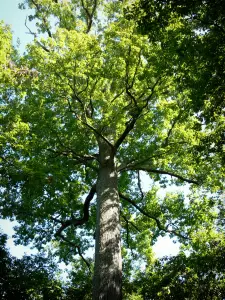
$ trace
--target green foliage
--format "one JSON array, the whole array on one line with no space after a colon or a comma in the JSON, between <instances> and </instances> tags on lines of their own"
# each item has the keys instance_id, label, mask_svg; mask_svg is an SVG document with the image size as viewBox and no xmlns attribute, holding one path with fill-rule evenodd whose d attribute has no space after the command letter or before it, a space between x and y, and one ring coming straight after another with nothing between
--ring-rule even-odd
<instances>
[{"instance_id":1,"label":"green foliage","mask_svg":"<svg viewBox=\"0 0 225 300\"><path fill-rule=\"evenodd\" d=\"M99 140L103 141L113 149L118 175L118 190L121 200L121 226L124 260L125 294L130 299L140 299L139 287L130 285L140 264L149 265L154 262L152 246L160 235L170 234L175 237L191 251L202 249L199 245L206 237L224 230L221 216L224 212L224 205L221 200L224 182L224 124L223 79L220 69L223 63L224 51L224 35L221 16L214 11L212 15L208 1L205 10L202 5L175 5L175 2L148 1L148 6L144 7L145 1L140 1L141 13L138 5L135 10L139 28L132 14L129 21L123 14L126 4L109 1L62 1L38 0L26 1L20 8L32 7L35 14L28 19L36 21L38 30L32 43L27 46L27 53L20 57L11 46L11 35L4 25L0 25L0 78L4 79L0 85L1 108L0 157L0 212L2 217L16 219L19 223L16 229L16 243L27 244L32 241L40 250L51 241L58 256L66 262L73 262L76 272L72 273L73 286L67 291L77 299L89 299L91 282L87 271L81 263L92 264L92 259L84 259L82 254L92 247L96 224L96 199L88 203L89 215L85 210L89 191L95 186L99 170ZM157 293L161 282L157 272L185 264L192 272L187 285L194 280L196 272L194 262L199 255L190 253L190 261L181 254L167 263L156 263ZM161 198L158 189L173 186L183 187L185 182L190 184L189 195L185 198L183 193L168 193ZM151 184L149 191L143 192L140 171L144 171ZM202 26L208 15L210 25ZM179 276L173 278L176 289ZM211 60L214 45L217 52ZM140 33L140 27L148 36ZM192 290L194 296L197 292L197 288ZM170 287L165 286L167 295ZM78 254L83 260L77 259Z\"/></svg>"},{"instance_id":2,"label":"green foliage","mask_svg":"<svg viewBox=\"0 0 225 300\"><path fill-rule=\"evenodd\" d=\"M73 266L73 270L72 270L69 275L70 281L67 286L66 289L66 299L76 299L80 300L85 299L83 300L88 300L92 299L92 279L84 263L78 262L76 262Z\"/></svg>"},{"instance_id":3,"label":"green foliage","mask_svg":"<svg viewBox=\"0 0 225 300\"><path fill-rule=\"evenodd\" d=\"M212 152L220 152L224 160L224 150L222 149L224 144L224 126L221 133L220 120L218 126L220 132L215 136L211 135L212 125L214 129L218 118L222 118L224 123L224 75L222 72L224 64L224 45L225 26L223 13L224 9L224 1L176 1L171 0L161 1L149 1L141 0L133 3L126 11L127 17L136 20L142 33L148 34L150 41L154 42L160 45L162 49L163 55L172 68L171 69L179 85L179 89L188 89L192 100L190 104L198 115L200 122L210 123L209 128L209 134L202 140L201 144L206 143L208 139L215 139L215 147Z\"/></svg>"},{"instance_id":4,"label":"green foliage","mask_svg":"<svg viewBox=\"0 0 225 300\"><path fill-rule=\"evenodd\" d=\"M143 286L141 293L145 299L221 299L225 296L224 263L224 244L219 235L213 237L207 236L206 240L200 239L199 240L198 250L190 253L180 252L176 257L165 257L158 261L156 261L154 265L150 266L146 274L143 274L136 283Z\"/></svg>"}]
</instances>

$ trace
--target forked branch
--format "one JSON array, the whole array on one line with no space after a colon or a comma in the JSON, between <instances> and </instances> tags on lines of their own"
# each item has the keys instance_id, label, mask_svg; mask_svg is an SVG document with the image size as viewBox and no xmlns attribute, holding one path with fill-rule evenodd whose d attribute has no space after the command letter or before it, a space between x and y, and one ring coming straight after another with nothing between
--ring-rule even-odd
<instances>
[{"instance_id":1,"label":"forked branch","mask_svg":"<svg viewBox=\"0 0 225 300\"><path fill-rule=\"evenodd\" d=\"M120 136L115 143L114 147L116 152L119 147L123 142L126 138L130 132L134 127L137 121L138 120L145 109L148 108L148 105L153 96L154 95L156 86L160 83L161 77L159 77L151 88L151 93L143 100L144 104L142 106L138 106L137 103L137 101L132 94L129 94L129 89L126 88L126 91L128 94L132 99L134 103L134 107L133 105L134 110L132 113L132 117L126 124L126 126L124 130Z\"/></svg>"},{"instance_id":2,"label":"forked branch","mask_svg":"<svg viewBox=\"0 0 225 300\"><path fill-rule=\"evenodd\" d=\"M90 272L91 272L90 265L90 264L85 258L82 254L81 251L80 246L72 242L68 239L67 239L62 233L57 236L59 237L65 242L71 246L78 250L78 252L79 256L80 256L87 266Z\"/></svg>"},{"instance_id":3,"label":"forked branch","mask_svg":"<svg viewBox=\"0 0 225 300\"><path fill-rule=\"evenodd\" d=\"M96 10L97 6L97 2L99 1L95 0L93 1L93 5L91 9L89 8L85 5L85 1L83 0L81 0L81 2L82 8L83 8L86 15L86 21L87 27L86 34L87 32L88 34L91 29L93 21L94 14Z\"/></svg>"}]
</instances>

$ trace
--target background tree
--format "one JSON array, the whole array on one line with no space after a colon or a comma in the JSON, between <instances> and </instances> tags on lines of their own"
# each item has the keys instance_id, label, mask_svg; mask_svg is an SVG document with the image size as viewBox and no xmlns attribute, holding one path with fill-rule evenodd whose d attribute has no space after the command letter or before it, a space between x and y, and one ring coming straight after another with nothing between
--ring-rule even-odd
<instances>
[{"instance_id":1,"label":"background tree","mask_svg":"<svg viewBox=\"0 0 225 300\"><path fill-rule=\"evenodd\" d=\"M210 122L209 128L199 117L202 108L196 111L191 89L186 85L181 89L173 70L177 57L175 51L165 53L159 43L149 42L148 37L139 34L135 22L124 18L123 11L125 3L110 1L68 1L30 0L20 7L31 6L35 14L28 19L37 21L37 32L32 33L35 41L27 46L27 53L21 57L10 55L13 65L5 64L8 74L0 86L2 103L1 127L1 217L16 218L20 225L16 228L17 242L26 244L32 240L39 249L54 238L58 256L67 262L72 261L77 253L88 268L92 269L91 260L82 254L93 245L91 237L95 236L95 255L93 299L121 299L122 264L121 253L121 239L124 253L124 269L130 277L131 257L147 263L152 261L151 246L160 234L169 234L184 243L189 243L188 239L204 227L205 233L214 226L218 213L215 207L219 204L216 196L209 202L202 191L197 191L198 186L219 194L223 187L223 169L221 165L221 150L207 157L205 147L201 148L203 139L218 134L219 127ZM160 198L157 192L156 181L163 186L173 184L181 185L187 183L193 186L189 206L182 193L169 194ZM146 172L151 180L151 188L147 193L142 189L141 171ZM180 27L179 19L175 19L173 31ZM214 140L206 146L212 149ZM175 36L170 43L177 41Z\"/></svg>"},{"instance_id":2,"label":"background tree","mask_svg":"<svg viewBox=\"0 0 225 300\"><path fill-rule=\"evenodd\" d=\"M1 298L6 300L15 298L18 299L62 299L63 295L63 291L61 283L56 278L56 274L57 270L56 265L49 257L45 257L41 255L33 256L24 256L20 259L11 256L6 246L7 236L1 233L0 240L0 294Z\"/></svg>"},{"instance_id":3,"label":"background tree","mask_svg":"<svg viewBox=\"0 0 225 300\"><path fill-rule=\"evenodd\" d=\"M208 141L214 139L214 148L209 150L210 146L204 149L206 155L209 156L209 152L220 151L224 164L224 147L225 143L224 136L224 99L225 87L224 64L225 29L224 8L224 1L188 1L184 0L178 1L169 0L163 1L148 1L143 0L134 2L126 11L128 17L136 20L141 32L148 35L151 42L159 43L166 58L172 67L173 76L176 77L180 89L188 88L191 94L193 108L199 116L199 121L208 124L208 128L214 128L213 132L217 134L210 134L202 140L200 150L202 151L205 144L211 143ZM217 124L217 129L215 130L215 124Z\"/></svg>"},{"instance_id":4,"label":"background tree","mask_svg":"<svg viewBox=\"0 0 225 300\"><path fill-rule=\"evenodd\" d=\"M142 275L138 274L137 280L134 285L138 286L144 299L216 299L221 299L225 296L224 267L224 246L223 244L224 236L212 234L208 237L202 235L195 238L195 249L191 251L191 253L180 252L177 256L171 257L165 257L157 261L149 267L148 271Z\"/></svg>"}]
</instances>

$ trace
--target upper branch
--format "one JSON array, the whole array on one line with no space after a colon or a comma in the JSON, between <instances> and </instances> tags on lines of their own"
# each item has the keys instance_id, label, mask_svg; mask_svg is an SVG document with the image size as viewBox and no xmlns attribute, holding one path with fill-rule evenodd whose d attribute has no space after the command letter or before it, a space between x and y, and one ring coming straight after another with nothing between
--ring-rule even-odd
<instances>
[{"instance_id":1,"label":"upper branch","mask_svg":"<svg viewBox=\"0 0 225 300\"><path fill-rule=\"evenodd\" d=\"M139 114L135 117L132 117L128 122L125 129L121 135L117 140L114 145L114 147L115 151L116 151L125 139L126 137L132 129L133 129L136 122L138 118Z\"/></svg>"},{"instance_id":2,"label":"upper branch","mask_svg":"<svg viewBox=\"0 0 225 300\"><path fill-rule=\"evenodd\" d=\"M50 52L51 52L48 48L39 41L37 40L34 41L45 51L49 53ZM30 34L33 35L34 39L37 38L37 35L34 31L33 33L29 27L28 28L27 21L27 17L25 20L25 26L29 31Z\"/></svg>"},{"instance_id":3,"label":"upper branch","mask_svg":"<svg viewBox=\"0 0 225 300\"><path fill-rule=\"evenodd\" d=\"M91 28L93 21L93 17L97 7L97 2L99 1L95 0L93 1L93 5L91 10L86 6L85 5L84 0L81 0L82 8L84 9L86 16L87 29L86 32L87 34L91 29Z\"/></svg>"},{"instance_id":4,"label":"upper branch","mask_svg":"<svg viewBox=\"0 0 225 300\"><path fill-rule=\"evenodd\" d=\"M141 194L141 198L143 201L144 195L141 184L140 172L139 169L137 173L138 177L138 187Z\"/></svg>"},{"instance_id":5,"label":"upper branch","mask_svg":"<svg viewBox=\"0 0 225 300\"><path fill-rule=\"evenodd\" d=\"M149 103L149 102L152 98L153 95L155 91L156 86L158 85L162 77L161 75L156 81L153 86L149 88L151 91L151 93L143 100L144 104L142 108L143 109L147 107ZM139 98L142 97L141 95Z\"/></svg>"},{"instance_id":6,"label":"upper branch","mask_svg":"<svg viewBox=\"0 0 225 300\"><path fill-rule=\"evenodd\" d=\"M169 139L176 124L179 120L183 113L183 112L181 109L179 113L174 119L172 122L171 128L169 130L167 134L167 136L163 142L162 145L162 147L167 147L169 142Z\"/></svg>"},{"instance_id":7,"label":"upper branch","mask_svg":"<svg viewBox=\"0 0 225 300\"><path fill-rule=\"evenodd\" d=\"M84 121L79 118L80 121L90 129L99 137L103 139L111 148L115 148L114 147L106 137L99 132L99 131L86 121Z\"/></svg>"},{"instance_id":8,"label":"upper branch","mask_svg":"<svg viewBox=\"0 0 225 300\"><path fill-rule=\"evenodd\" d=\"M48 25L47 22L46 18L43 16L42 19L44 25L48 35L51 39L52 35L52 34ZM33 0L31 0L31 1L34 5L38 12L41 14L41 7Z\"/></svg>"},{"instance_id":9,"label":"upper branch","mask_svg":"<svg viewBox=\"0 0 225 300\"><path fill-rule=\"evenodd\" d=\"M110 142L105 136L100 133L102 132L100 132L90 124L88 122L85 115L84 118L82 118L78 115L76 111L74 110L73 109L69 100L68 98L67 100L69 108L69 112L73 113L79 121L85 125L87 127L92 130L95 134L96 135L104 140L110 147L114 148L114 147Z\"/></svg>"},{"instance_id":10,"label":"upper branch","mask_svg":"<svg viewBox=\"0 0 225 300\"><path fill-rule=\"evenodd\" d=\"M144 104L142 107L141 107L137 105L137 101L131 93L130 93L128 88L126 88L126 91L128 94L132 99L135 105L134 106L135 109L132 112L132 117L126 124L125 130L123 132L115 143L114 147L116 151L123 142L132 129L133 129L136 122L140 117L144 109L146 109L148 106L149 102L152 98L154 94L156 86L157 86L160 81L161 77L159 77L151 88L151 93L143 100Z\"/></svg>"},{"instance_id":11,"label":"upper branch","mask_svg":"<svg viewBox=\"0 0 225 300\"><path fill-rule=\"evenodd\" d=\"M120 198L130 203L131 204L139 211L144 215L149 218L154 220L156 223L159 230L161 230L165 232L171 233L175 235L184 239L188 239L189 238L181 234L174 230L169 229L164 227L159 220L159 219L150 214L141 208L131 199L127 197L121 193L119 193Z\"/></svg>"}]
</instances>

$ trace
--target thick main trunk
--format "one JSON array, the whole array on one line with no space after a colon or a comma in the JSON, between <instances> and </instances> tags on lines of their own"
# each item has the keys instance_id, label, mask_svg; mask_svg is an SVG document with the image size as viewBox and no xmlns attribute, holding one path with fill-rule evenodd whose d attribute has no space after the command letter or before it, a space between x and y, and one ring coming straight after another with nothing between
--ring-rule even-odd
<instances>
[{"instance_id":1,"label":"thick main trunk","mask_svg":"<svg viewBox=\"0 0 225 300\"><path fill-rule=\"evenodd\" d=\"M95 257L95 265L93 285L93 300L118 300L122 299L121 293L122 275L122 264L120 239L119 204L119 199L117 181L117 173L115 168L113 151L109 145L102 140L99 144L99 159L100 167L97 185L97 217L96 234Z\"/></svg>"}]
</instances>

